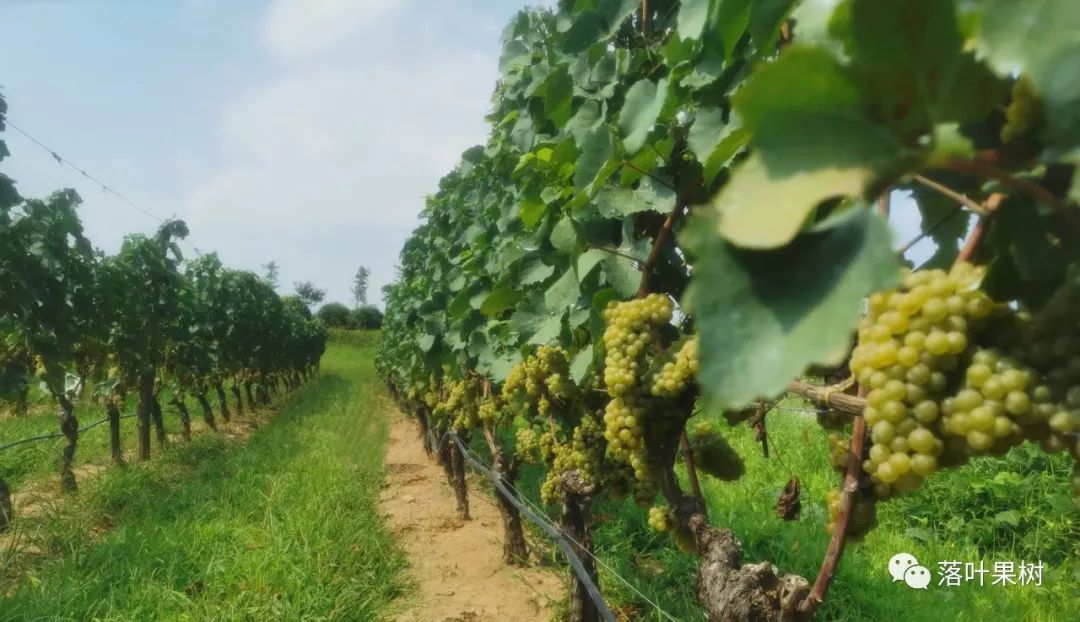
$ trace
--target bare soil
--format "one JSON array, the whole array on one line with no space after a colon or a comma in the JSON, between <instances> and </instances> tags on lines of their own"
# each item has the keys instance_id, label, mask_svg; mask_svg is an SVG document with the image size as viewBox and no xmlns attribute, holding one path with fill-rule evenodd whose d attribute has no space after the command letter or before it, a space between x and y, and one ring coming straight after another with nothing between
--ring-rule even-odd
<instances>
[{"instance_id":1,"label":"bare soil","mask_svg":"<svg viewBox=\"0 0 1080 622\"><path fill-rule=\"evenodd\" d=\"M500 515L493 499L470 484L471 521L457 520L455 500L440 466L425 454L414 423L395 411L391 423L386 458L387 482L381 497L382 508L392 529L407 552L416 589L405 611L395 618L395 622L542 622L550 619L552 605L563 597L564 589L561 578L554 572L536 567L521 568L504 564L502 558L503 530Z\"/></svg>"}]
</instances>

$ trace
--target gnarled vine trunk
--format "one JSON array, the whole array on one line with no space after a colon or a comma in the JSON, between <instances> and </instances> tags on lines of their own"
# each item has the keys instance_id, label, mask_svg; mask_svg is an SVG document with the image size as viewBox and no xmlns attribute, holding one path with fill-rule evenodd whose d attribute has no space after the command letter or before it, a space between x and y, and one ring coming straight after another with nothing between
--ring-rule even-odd
<instances>
[{"instance_id":1,"label":"gnarled vine trunk","mask_svg":"<svg viewBox=\"0 0 1080 622\"><path fill-rule=\"evenodd\" d=\"M171 401L174 406L178 409L182 427L182 435L185 440L190 441L192 437L191 430L191 425L190 414L183 399L182 395L174 395Z\"/></svg>"},{"instance_id":2,"label":"gnarled vine trunk","mask_svg":"<svg viewBox=\"0 0 1080 622\"><path fill-rule=\"evenodd\" d=\"M123 466L124 464L121 443L120 411L115 401L111 398L106 400L105 405L109 424L110 438L110 447L113 463L117 466Z\"/></svg>"},{"instance_id":3,"label":"gnarled vine trunk","mask_svg":"<svg viewBox=\"0 0 1080 622\"><path fill-rule=\"evenodd\" d=\"M14 411L16 416L24 416L28 414L29 398L29 386L23 386L18 390L16 398Z\"/></svg>"},{"instance_id":4,"label":"gnarled vine trunk","mask_svg":"<svg viewBox=\"0 0 1080 622\"><path fill-rule=\"evenodd\" d=\"M589 523L589 499L585 496L573 493L564 493L560 517L560 528L570 541L570 546L581 561L590 578L599 586L599 582L594 560L592 556L593 548ZM586 590L585 586L576 573L571 573L569 622L598 622L600 618L599 611Z\"/></svg>"},{"instance_id":5,"label":"gnarled vine trunk","mask_svg":"<svg viewBox=\"0 0 1080 622\"><path fill-rule=\"evenodd\" d=\"M692 534L700 560L696 582L697 599L705 606L707 618L710 622L738 622L749 620L768 622L806 622L812 615L799 611L800 605L810 592L810 583L801 576L780 573L774 565L768 562L742 565L742 545L731 530L714 527L708 524L703 502L697 498L683 494L672 468L673 454L664 467L660 469L660 486L675 514L675 520Z\"/></svg>"},{"instance_id":6,"label":"gnarled vine trunk","mask_svg":"<svg viewBox=\"0 0 1080 622\"><path fill-rule=\"evenodd\" d=\"M215 385L215 390L218 397L220 412L223 421L228 422L230 421L230 414L228 406L226 393L221 382L217 382Z\"/></svg>"},{"instance_id":7,"label":"gnarled vine trunk","mask_svg":"<svg viewBox=\"0 0 1080 622\"><path fill-rule=\"evenodd\" d=\"M230 388L233 394L236 402L236 407L238 416L241 417L244 415L244 407L241 395L241 391L238 385L234 383L234 385Z\"/></svg>"},{"instance_id":8,"label":"gnarled vine trunk","mask_svg":"<svg viewBox=\"0 0 1080 622\"><path fill-rule=\"evenodd\" d=\"M61 489L65 492L72 492L78 489L72 467L78 441L78 423L74 411L74 405L66 395L56 394L55 398L61 408L58 414L61 432L66 440L61 453L60 470Z\"/></svg>"},{"instance_id":9,"label":"gnarled vine trunk","mask_svg":"<svg viewBox=\"0 0 1080 622\"><path fill-rule=\"evenodd\" d=\"M217 431L217 427L212 408L205 392L201 391L194 394L202 410L204 421L211 430Z\"/></svg>"},{"instance_id":10,"label":"gnarled vine trunk","mask_svg":"<svg viewBox=\"0 0 1080 622\"><path fill-rule=\"evenodd\" d=\"M799 622L810 620L812 616L799 611L799 606L810 592L810 583L802 576L780 573L771 562L741 565L742 547L732 531L709 526L703 514L694 514L690 524L701 557L696 585L697 598L706 606L709 622L733 622L751 620L774 622Z\"/></svg>"},{"instance_id":11,"label":"gnarled vine trunk","mask_svg":"<svg viewBox=\"0 0 1080 622\"><path fill-rule=\"evenodd\" d=\"M151 395L151 412L159 446L163 448L167 443L167 434L164 426L162 410L156 395Z\"/></svg>"},{"instance_id":12,"label":"gnarled vine trunk","mask_svg":"<svg viewBox=\"0 0 1080 622\"><path fill-rule=\"evenodd\" d=\"M251 382L245 382L244 385L244 391L246 395L249 409L253 413L257 408L257 404L252 392L253 387Z\"/></svg>"},{"instance_id":13,"label":"gnarled vine trunk","mask_svg":"<svg viewBox=\"0 0 1080 622\"><path fill-rule=\"evenodd\" d=\"M139 461L145 461L149 459L151 454L150 438L151 428L151 421L154 398L154 374L144 374L139 380L139 401L137 413L137 431L138 441L137 454Z\"/></svg>"},{"instance_id":14,"label":"gnarled vine trunk","mask_svg":"<svg viewBox=\"0 0 1080 622\"><path fill-rule=\"evenodd\" d=\"M504 527L503 560L506 564L517 565L525 565L528 561L529 552L523 529L520 510L502 491L496 488L496 499ZM512 488L517 479L518 469L516 464L507 467L505 458L500 455L493 465L494 472L508 487Z\"/></svg>"},{"instance_id":15,"label":"gnarled vine trunk","mask_svg":"<svg viewBox=\"0 0 1080 622\"><path fill-rule=\"evenodd\" d=\"M428 416L426 407L422 406L417 409L416 418L418 422L420 435L425 452L430 459L433 454L433 449L430 442L430 422Z\"/></svg>"},{"instance_id":16,"label":"gnarled vine trunk","mask_svg":"<svg viewBox=\"0 0 1080 622\"><path fill-rule=\"evenodd\" d=\"M525 565L528 560L528 549L523 530L520 511L515 502L496 486L496 499L504 527L503 562L512 565ZM490 428L484 427L484 436L492 455L492 470L496 477L512 490L519 471L519 462L515 459L509 459Z\"/></svg>"},{"instance_id":17,"label":"gnarled vine trunk","mask_svg":"<svg viewBox=\"0 0 1080 622\"><path fill-rule=\"evenodd\" d=\"M0 533L4 533L10 525L14 517L13 510L13 505L11 500L10 489L4 480L0 478Z\"/></svg>"},{"instance_id":18,"label":"gnarled vine trunk","mask_svg":"<svg viewBox=\"0 0 1080 622\"><path fill-rule=\"evenodd\" d=\"M448 483L454 492L458 517L462 520L471 520L464 467L464 458L455 442L448 438L444 441L440 454L441 462L447 478Z\"/></svg>"}]
</instances>

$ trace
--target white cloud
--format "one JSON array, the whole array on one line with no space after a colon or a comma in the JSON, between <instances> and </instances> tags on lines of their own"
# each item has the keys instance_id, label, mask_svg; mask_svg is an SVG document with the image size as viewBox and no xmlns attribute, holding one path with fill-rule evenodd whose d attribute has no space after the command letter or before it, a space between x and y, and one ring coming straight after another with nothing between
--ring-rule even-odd
<instances>
[{"instance_id":1,"label":"white cloud","mask_svg":"<svg viewBox=\"0 0 1080 622\"><path fill-rule=\"evenodd\" d=\"M220 113L219 140L223 164L193 187L181 215L189 220L202 248L220 248L225 262L253 269L274 258L281 266L282 291L288 291L295 280L310 280L329 290L328 300L348 301L348 286L358 265L372 269L370 300L377 301L379 288L392 279L399 248L416 223L425 195L436 190L438 179L453 167L463 150L486 139L488 127L484 119L497 75L498 38L488 31L481 36L450 30L465 21L460 4L447 3L405 13L395 0L322 2L279 0L264 13L263 36L274 67L269 77L233 97Z\"/></svg>"},{"instance_id":2,"label":"white cloud","mask_svg":"<svg viewBox=\"0 0 1080 622\"><path fill-rule=\"evenodd\" d=\"M407 3L402 0L277 0L270 5L263 26L264 41L270 50L280 58L293 61L321 53L374 25L381 19L401 8Z\"/></svg>"}]
</instances>

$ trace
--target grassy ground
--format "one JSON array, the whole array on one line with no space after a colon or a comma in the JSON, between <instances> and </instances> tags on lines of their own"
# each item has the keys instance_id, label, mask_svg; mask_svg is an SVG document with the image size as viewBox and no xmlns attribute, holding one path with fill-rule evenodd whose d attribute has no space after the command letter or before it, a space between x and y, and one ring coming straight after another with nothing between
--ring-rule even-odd
<instances>
[{"instance_id":1,"label":"grassy ground","mask_svg":"<svg viewBox=\"0 0 1080 622\"><path fill-rule=\"evenodd\" d=\"M1004 457L980 459L962 469L939 474L913 496L880 505L879 524L863 541L850 543L819 620L1009 620L1052 621L1073 619L1080 606L1080 522L1067 486L1071 459L1067 456L1047 456L1035 448L1021 447ZM772 458L765 459L750 427L719 425L746 463L746 475L736 483L725 483L705 476L704 487L713 524L732 528L744 544L744 561L772 560L783 570L814 579L826 546L824 494L840 480L827 466L826 434L811 415L777 410L769 415L768 431L772 442ZM702 620L701 608L693 603L694 560L678 551L667 537L648 530L645 512L631 502L599 501L595 539L599 557L645 596L679 620ZM1043 561L1043 585L992 586L992 573L985 574L985 586L938 587L939 561L983 562L989 571L996 562ZM666 621L650 604L602 567L602 588L613 604L633 619ZM886 570L888 559L899 552L911 553L934 573L934 580L926 592L892 582ZM776 515L776 499L792 473L799 474L803 486L801 519L787 524ZM534 500L539 498L540 471L532 466L524 472L519 488Z\"/></svg>"},{"instance_id":2,"label":"grassy ground","mask_svg":"<svg viewBox=\"0 0 1080 622\"><path fill-rule=\"evenodd\" d=\"M322 373L285 402L279 415L243 444L216 434L199 435L193 442L174 445L147 464L109 470L85 485L78 497L62 504L60 511L23 524L29 538L43 550L36 557L16 559L0 585L0 619L193 620L335 619L362 620L381 619L404 586L404 559L376 513L386 429L383 398L372 367L372 351L334 345L324 358Z\"/></svg>"}]
</instances>

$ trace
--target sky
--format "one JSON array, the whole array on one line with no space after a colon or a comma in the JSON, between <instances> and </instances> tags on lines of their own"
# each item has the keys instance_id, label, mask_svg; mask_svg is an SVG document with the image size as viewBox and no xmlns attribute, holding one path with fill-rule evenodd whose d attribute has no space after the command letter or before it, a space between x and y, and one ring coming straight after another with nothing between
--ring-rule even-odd
<instances>
[{"instance_id":1,"label":"sky","mask_svg":"<svg viewBox=\"0 0 1080 622\"><path fill-rule=\"evenodd\" d=\"M466 149L487 139L485 116L498 73L499 35L509 18L526 5L554 5L553 0L159 0L0 0L0 86L8 103L8 120L150 213L186 220L191 230L185 253L217 251L228 266L263 272L262 265L273 260L280 266L279 293L290 293L296 281L310 281L327 291L327 301L353 302L349 287L359 265L371 269L368 302L381 303L380 288L393 279L400 247L417 224L423 201ZM9 127L3 136L13 155L0 164L25 197L42 196L58 188L74 187L85 201L80 211L89 239L105 252L115 253L128 233L154 231L159 223L91 182ZM918 229L911 203L894 211L899 242ZM913 254L929 255L934 246L926 241Z\"/></svg>"},{"instance_id":2,"label":"sky","mask_svg":"<svg viewBox=\"0 0 1080 622\"><path fill-rule=\"evenodd\" d=\"M0 0L0 80L10 122L154 215L185 219L191 230L185 252L216 250L227 265L262 272L261 265L274 260L280 265L279 293L290 293L296 281L309 280L327 291L327 299L352 304L350 286L359 265L371 269L368 300L381 304L379 288L393 279L400 247L417 223L423 201L466 149L487 139L485 117L498 73L499 37L504 25L526 2L510 0L177 0ZM91 242L106 252L117 252L126 233L154 231L160 223L100 188L9 127L3 137L13 155L0 164L24 196L43 196L58 188L74 187L84 199L80 214Z\"/></svg>"}]
</instances>

